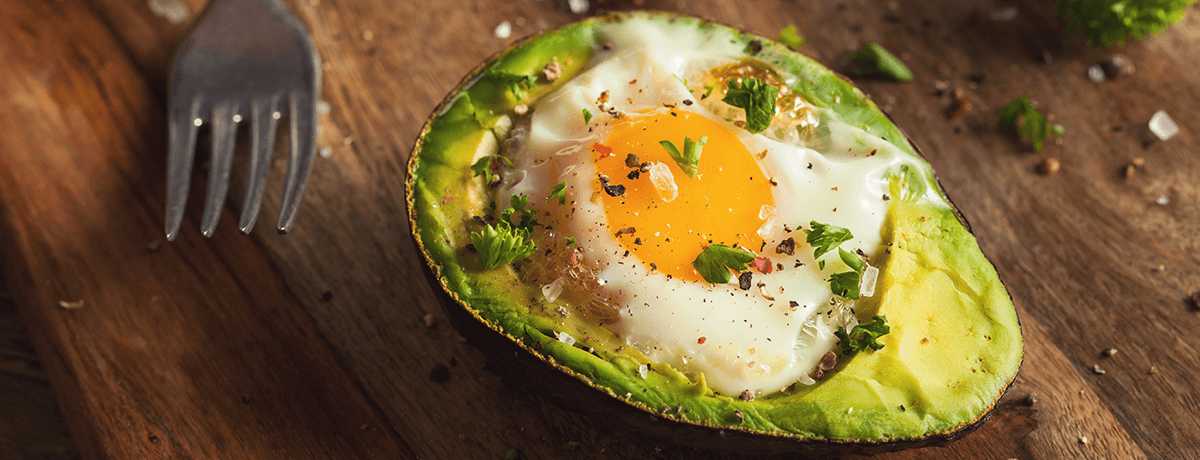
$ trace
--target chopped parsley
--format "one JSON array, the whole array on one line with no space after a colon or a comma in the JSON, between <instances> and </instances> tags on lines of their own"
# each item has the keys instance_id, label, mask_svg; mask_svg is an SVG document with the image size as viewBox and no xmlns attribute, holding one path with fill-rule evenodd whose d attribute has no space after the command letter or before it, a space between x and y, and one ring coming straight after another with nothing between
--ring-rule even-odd
<instances>
[{"instance_id":1,"label":"chopped parsley","mask_svg":"<svg viewBox=\"0 0 1200 460\"><path fill-rule=\"evenodd\" d=\"M746 118L746 129L753 133L758 133L769 127L776 111L775 103L779 93L779 89L755 78L739 78L728 81L726 91L722 102L744 109Z\"/></svg>"},{"instance_id":2,"label":"chopped parsley","mask_svg":"<svg viewBox=\"0 0 1200 460\"><path fill-rule=\"evenodd\" d=\"M552 189L548 195L547 199L557 200L559 204L565 204L566 198L566 186L565 182L558 182Z\"/></svg>"},{"instance_id":3,"label":"chopped parsley","mask_svg":"<svg viewBox=\"0 0 1200 460\"><path fill-rule=\"evenodd\" d=\"M852 300L860 298L860 289L862 274L866 267L865 262L859 257L855 253L839 248L839 257L845 264L851 268L851 271L844 272L831 275L830 282L831 289L834 294Z\"/></svg>"},{"instance_id":4,"label":"chopped parsley","mask_svg":"<svg viewBox=\"0 0 1200 460\"><path fill-rule=\"evenodd\" d=\"M500 220L506 223L517 227L531 230L536 223L535 214L533 209L529 207L527 195L512 195L510 206L501 212Z\"/></svg>"},{"instance_id":5,"label":"chopped parsley","mask_svg":"<svg viewBox=\"0 0 1200 460\"><path fill-rule=\"evenodd\" d=\"M586 108L582 108L582 114L585 124L589 124L593 116L591 112Z\"/></svg>"},{"instance_id":6,"label":"chopped parsley","mask_svg":"<svg viewBox=\"0 0 1200 460\"><path fill-rule=\"evenodd\" d=\"M485 185L493 185L499 182L500 178L499 171L499 165L512 166L511 160L505 157L497 155L486 155L477 160L471 167L474 176L482 176L484 181Z\"/></svg>"},{"instance_id":7,"label":"chopped parsley","mask_svg":"<svg viewBox=\"0 0 1200 460\"><path fill-rule=\"evenodd\" d=\"M814 249L814 258L818 259L823 255L844 242L853 238L852 234L849 229L829 224L826 224L811 220L810 225L812 229L808 231L806 240Z\"/></svg>"},{"instance_id":8,"label":"chopped parsley","mask_svg":"<svg viewBox=\"0 0 1200 460\"><path fill-rule=\"evenodd\" d=\"M848 333L843 329L838 329L835 334L839 340L840 351L843 356L851 356L861 351L870 350L879 350L885 346L876 339L890 332L890 328L885 317L880 315L875 315L870 322L858 324Z\"/></svg>"},{"instance_id":9,"label":"chopped parsley","mask_svg":"<svg viewBox=\"0 0 1200 460\"><path fill-rule=\"evenodd\" d=\"M999 124L1002 129L1015 133L1021 141L1033 147L1035 151L1040 151L1044 146L1047 139L1051 134L1060 135L1066 131L1061 125L1051 125L1043 114L1037 110L1036 105L1027 97L1022 96L1013 100L1000 109L998 113Z\"/></svg>"},{"instance_id":10,"label":"chopped parsley","mask_svg":"<svg viewBox=\"0 0 1200 460\"><path fill-rule=\"evenodd\" d=\"M913 76L912 72L901 60L881 46L873 42L865 45L850 56L850 64L846 72L852 76L873 77L880 77L902 82L912 81Z\"/></svg>"},{"instance_id":11,"label":"chopped parsley","mask_svg":"<svg viewBox=\"0 0 1200 460\"><path fill-rule=\"evenodd\" d=\"M670 140L661 140L659 143L675 161L682 170L689 176L694 177L699 174L699 164L703 147L707 142L707 136L701 136L698 140L694 140L689 137L685 137L683 143L684 147L682 153Z\"/></svg>"},{"instance_id":12,"label":"chopped parsley","mask_svg":"<svg viewBox=\"0 0 1200 460\"><path fill-rule=\"evenodd\" d=\"M576 245L576 238L572 236L567 236L566 239L566 244L568 247Z\"/></svg>"},{"instance_id":13,"label":"chopped parsley","mask_svg":"<svg viewBox=\"0 0 1200 460\"><path fill-rule=\"evenodd\" d=\"M697 257L692 264L705 280L711 283L728 283L733 279L732 271L743 271L756 256L745 249L718 244L714 244L706 247Z\"/></svg>"},{"instance_id":14,"label":"chopped parsley","mask_svg":"<svg viewBox=\"0 0 1200 460\"><path fill-rule=\"evenodd\" d=\"M522 75L504 71L493 71L488 74L491 79L504 86L517 101L523 101L527 95L526 91L532 88L538 82L538 77L534 75Z\"/></svg>"},{"instance_id":15,"label":"chopped parsley","mask_svg":"<svg viewBox=\"0 0 1200 460\"><path fill-rule=\"evenodd\" d=\"M1163 30L1183 18L1189 8L1196 0L1058 0L1057 7L1059 16L1069 29L1079 32L1086 36L1092 45L1109 46L1123 43L1130 39L1141 39Z\"/></svg>"},{"instance_id":16,"label":"chopped parsley","mask_svg":"<svg viewBox=\"0 0 1200 460\"><path fill-rule=\"evenodd\" d=\"M807 40L799 34L797 27L793 24L789 24L789 25L781 29L779 33L778 40L786 46L794 50L798 49L804 45Z\"/></svg>"}]
</instances>

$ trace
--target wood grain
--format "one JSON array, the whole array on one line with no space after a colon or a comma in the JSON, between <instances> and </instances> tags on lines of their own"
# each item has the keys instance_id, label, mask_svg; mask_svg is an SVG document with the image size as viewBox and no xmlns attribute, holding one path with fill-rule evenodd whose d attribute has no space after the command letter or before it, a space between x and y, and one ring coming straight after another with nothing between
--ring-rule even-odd
<instances>
[{"instance_id":1,"label":"wood grain","mask_svg":"<svg viewBox=\"0 0 1200 460\"><path fill-rule=\"evenodd\" d=\"M703 456L702 452L606 427L495 376L484 357L447 326L410 241L403 206L403 169L416 129L465 72L506 44L491 32L502 19L513 22L516 37L575 19L555 2L297 0L292 6L309 26L325 63L324 97L333 109L322 121L321 143L334 153L315 167L295 233L283 237L262 231L249 238L236 235L232 206L215 238L203 241L190 220L181 241L149 251L161 228L163 68L187 24L171 24L139 2L66 0L58 2L24 1L0 13L0 53L10 70L0 76L0 125L8 128L0 140L0 233L8 281L83 456L98 458L408 458L495 458L517 450L531 458ZM646 7L690 12L767 35L795 22L808 38L807 52L829 63L866 40L876 40L902 55L918 75L914 84L862 83L926 152L1009 286L1022 318L1027 345L1025 364L1015 387L986 426L947 447L892 453L893 458L1148 458L1198 456L1200 394L1195 315L1188 312L1183 297L1200 286L1197 137L1187 129L1199 125L1200 80L1189 69L1200 57L1200 19L1195 15L1163 36L1122 49L1139 67L1135 75L1097 85L1085 79L1086 68L1106 55L1063 36L1044 2L1022 1L1017 21L991 21L991 2L897 1L894 12L867 0L838 2L640 2ZM1018 95L1030 95L1068 128L1062 143L1034 156L994 129L994 108ZM935 79L965 88L975 110L960 119L945 116L948 99L932 94ZM1148 142L1143 123L1157 109L1169 111L1185 132L1165 143ZM1063 173L1050 178L1032 170L1046 155L1062 159ZM1129 182L1118 173L1135 155L1147 158L1146 170ZM272 186L265 199L265 212L277 212L281 189ZM81 309L63 310L58 300L85 300ZM625 2L594 2L605 8L629 8ZM1108 346L1121 350L1112 359L1098 356ZM1104 365L1106 375L1092 374L1092 363ZM1166 193L1168 206L1153 203Z\"/></svg>"}]
</instances>

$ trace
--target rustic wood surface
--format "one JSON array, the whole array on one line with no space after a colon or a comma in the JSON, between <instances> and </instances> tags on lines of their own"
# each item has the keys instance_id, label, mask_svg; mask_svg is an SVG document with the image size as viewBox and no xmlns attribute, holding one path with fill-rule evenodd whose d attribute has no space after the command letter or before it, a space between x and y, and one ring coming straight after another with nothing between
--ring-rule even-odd
<instances>
[{"instance_id":1,"label":"rustic wood surface","mask_svg":"<svg viewBox=\"0 0 1200 460\"><path fill-rule=\"evenodd\" d=\"M234 203L214 238L204 241L197 232L198 198L178 243L160 243L164 183L163 74L171 52L204 1L185 0L191 14L174 23L139 0L11 0L0 11L0 127L0 247L6 284L46 372L39 371L17 326L0 329L0 448L15 457L158 458L493 458L520 453L530 458L699 456L702 452L618 430L596 429L588 418L540 398L536 388L516 388L488 370L483 355L448 327L410 241L405 221L402 174L411 143L424 118L468 70L515 38L576 19L558 1L295 0L294 9L310 28L325 63L324 98L333 110L322 118L321 144L333 153L316 164L295 232L281 237L264 226L250 238L236 233ZM1097 84L1085 78L1087 66L1107 56L1063 35L1045 1L1021 0L1015 21L994 21L989 14L1007 3L943 1L847 2L636 2L646 7L690 12L770 36L792 22L808 37L807 52L829 63L866 40L877 40L905 58L918 76L913 84L861 83L924 150L1010 288L1024 323L1025 363L1016 384L985 427L948 446L889 454L893 458L1163 458L1200 456L1200 338L1184 297L1200 288L1200 140L1199 13L1160 37L1119 49L1138 66L1135 75ZM1062 143L1032 155L995 129L994 108L1019 94L1031 96L1068 128ZM1168 111L1184 129L1168 142L1150 142L1144 124L1158 108ZM974 110L956 119L946 116L949 99L933 94L936 79L963 88ZM1034 169L1048 155L1062 160L1062 173L1048 178ZM1132 180L1122 178L1122 166L1141 155L1147 164ZM492 29L504 19L513 22L514 37L497 40ZM282 190L272 185L263 209L276 213ZM64 417L59 419L46 386L47 375ZM628 2L592 2L597 8L628 8ZM1105 359L1099 352L1111 346L1120 352ZM65 445L64 420L74 446Z\"/></svg>"}]
</instances>

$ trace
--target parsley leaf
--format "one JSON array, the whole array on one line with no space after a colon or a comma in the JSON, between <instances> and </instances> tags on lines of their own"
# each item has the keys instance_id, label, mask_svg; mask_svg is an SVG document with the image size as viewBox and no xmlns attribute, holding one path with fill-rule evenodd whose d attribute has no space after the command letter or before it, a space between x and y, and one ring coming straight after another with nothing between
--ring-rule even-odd
<instances>
[{"instance_id":1,"label":"parsley leaf","mask_svg":"<svg viewBox=\"0 0 1200 460\"><path fill-rule=\"evenodd\" d=\"M885 346L876 340L890 332L890 328L885 317L880 315L875 315L870 322L858 324L848 333L843 329L838 329L835 334L839 340L840 351L843 356L851 356L860 351L871 350L879 350Z\"/></svg>"},{"instance_id":2,"label":"parsley leaf","mask_svg":"<svg viewBox=\"0 0 1200 460\"><path fill-rule=\"evenodd\" d=\"M828 224L821 223L816 221L811 221L809 225L813 228L807 232L806 240L814 249L814 258L818 259L823 255L844 242L853 238L852 233L846 228Z\"/></svg>"},{"instance_id":3,"label":"parsley leaf","mask_svg":"<svg viewBox=\"0 0 1200 460\"><path fill-rule=\"evenodd\" d=\"M1129 39L1141 39L1165 29L1182 18L1195 0L1058 0L1057 5L1058 13L1069 29L1083 33L1092 45L1109 46L1123 43Z\"/></svg>"},{"instance_id":4,"label":"parsley leaf","mask_svg":"<svg viewBox=\"0 0 1200 460\"><path fill-rule=\"evenodd\" d=\"M1046 140L1051 134L1060 135L1066 131L1059 125L1053 125L1049 124L1046 117L1038 111L1034 103L1027 97L1023 96L1015 99L1000 109L998 113L999 123L1002 129L1015 132L1021 141L1033 147L1035 151L1040 151L1044 146Z\"/></svg>"},{"instance_id":5,"label":"parsley leaf","mask_svg":"<svg viewBox=\"0 0 1200 460\"><path fill-rule=\"evenodd\" d=\"M528 206L528 196L521 194L512 196L510 206L501 212L501 221L515 227L531 230L536 222L534 210ZM512 221L515 216L517 221Z\"/></svg>"},{"instance_id":6,"label":"parsley leaf","mask_svg":"<svg viewBox=\"0 0 1200 460\"><path fill-rule=\"evenodd\" d=\"M850 56L850 65L846 70L851 76L872 77L881 77L903 82L911 81L913 77L911 70L898 58L877 43L872 42L865 45Z\"/></svg>"},{"instance_id":7,"label":"parsley leaf","mask_svg":"<svg viewBox=\"0 0 1200 460\"><path fill-rule=\"evenodd\" d=\"M511 160L505 157L497 155L487 155L480 158L471 166L474 176L483 176L485 185L492 186L500 181L499 168L498 162L506 166L512 166Z\"/></svg>"},{"instance_id":8,"label":"parsley leaf","mask_svg":"<svg viewBox=\"0 0 1200 460\"><path fill-rule=\"evenodd\" d=\"M537 83L538 79L536 75L522 75L504 71L495 70L489 73L490 78L506 88L517 101L523 101L527 95L526 91L530 89Z\"/></svg>"},{"instance_id":9,"label":"parsley leaf","mask_svg":"<svg viewBox=\"0 0 1200 460\"><path fill-rule=\"evenodd\" d=\"M753 133L758 133L769 127L776 112L775 104L779 93L779 89L755 78L742 79L728 80L726 91L723 102L745 110L746 122L746 129Z\"/></svg>"},{"instance_id":10,"label":"parsley leaf","mask_svg":"<svg viewBox=\"0 0 1200 460\"><path fill-rule=\"evenodd\" d=\"M794 50L798 49L804 45L806 41L804 37L799 34L797 28L794 24L790 24L779 31L778 40L786 46Z\"/></svg>"},{"instance_id":11,"label":"parsley leaf","mask_svg":"<svg viewBox=\"0 0 1200 460\"><path fill-rule=\"evenodd\" d=\"M487 271L509 263L526 258L535 252L536 246L530 237L531 233L530 229L521 227L514 227L502 219L494 225L486 224L478 231L470 233L469 237L480 258L481 266Z\"/></svg>"},{"instance_id":12,"label":"parsley leaf","mask_svg":"<svg viewBox=\"0 0 1200 460\"><path fill-rule=\"evenodd\" d=\"M665 140L658 141L659 143L675 161L682 170L689 176L694 177L699 174L699 164L703 147L707 142L707 136L701 136L698 140L694 140L689 137L684 138L684 148L682 152L671 141Z\"/></svg>"},{"instance_id":13,"label":"parsley leaf","mask_svg":"<svg viewBox=\"0 0 1200 460\"><path fill-rule=\"evenodd\" d=\"M552 189L548 195L546 199L553 199L557 200L561 204L565 204L566 198L566 186L565 182L558 182Z\"/></svg>"},{"instance_id":14,"label":"parsley leaf","mask_svg":"<svg viewBox=\"0 0 1200 460\"><path fill-rule=\"evenodd\" d=\"M838 273L831 275L830 282L831 290L834 294L851 300L858 299L860 295L861 276L866 266L865 262L859 257L855 253L839 248L839 257L853 271Z\"/></svg>"},{"instance_id":15,"label":"parsley leaf","mask_svg":"<svg viewBox=\"0 0 1200 460\"><path fill-rule=\"evenodd\" d=\"M583 108L582 110L582 114L585 124L589 124L591 119L593 115L592 114L587 108Z\"/></svg>"},{"instance_id":16,"label":"parsley leaf","mask_svg":"<svg viewBox=\"0 0 1200 460\"><path fill-rule=\"evenodd\" d=\"M713 244L706 247L697 257L692 264L705 280L711 283L729 283L732 279L731 270L738 271L744 270L755 257L753 253L744 249L717 244Z\"/></svg>"}]
</instances>

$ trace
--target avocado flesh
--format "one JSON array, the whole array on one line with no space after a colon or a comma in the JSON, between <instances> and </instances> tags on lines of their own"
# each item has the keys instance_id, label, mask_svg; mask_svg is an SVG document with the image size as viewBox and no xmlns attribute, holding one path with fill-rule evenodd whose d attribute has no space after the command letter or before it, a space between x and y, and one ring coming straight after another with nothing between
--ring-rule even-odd
<instances>
[{"instance_id":1,"label":"avocado flesh","mask_svg":"<svg viewBox=\"0 0 1200 460\"><path fill-rule=\"evenodd\" d=\"M902 134L857 88L821 65L770 41L708 22L661 13L631 13L588 19L522 42L475 72L451 95L423 130L410 159L408 206L415 240L447 295L490 328L523 346L540 360L631 405L676 421L804 441L873 444L947 437L976 423L990 411L1017 373L1022 353L1021 331L1013 305L995 271L937 184L932 171ZM559 61L563 75L552 83L542 82L529 90L527 101L535 100L582 71L598 44L594 28L607 21L621 21L633 17L706 28L744 42L760 40L765 46L754 58L796 77L793 89L814 105L836 113L840 121L879 136L916 160L912 169L895 177L891 204L883 231L890 253L883 262L875 296L859 302L857 312L862 320L877 314L887 315L893 331L881 339L884 349L856 354L818 384L747 401L711 392L701 376L689 376L659 364L643 378L638 368L649 361L604 328L573 317L563 319L539 305L540 287L524 285L510 266L485 272L473 267L463 249L468 241L466 222L484 212L488 197L469 167L477 156L495 150L499 120L517 104L494 73L537 74L551 60ZM571 346L555 338L555 332L566 330L587 341Z\"/></svg>"}]
</instances>

